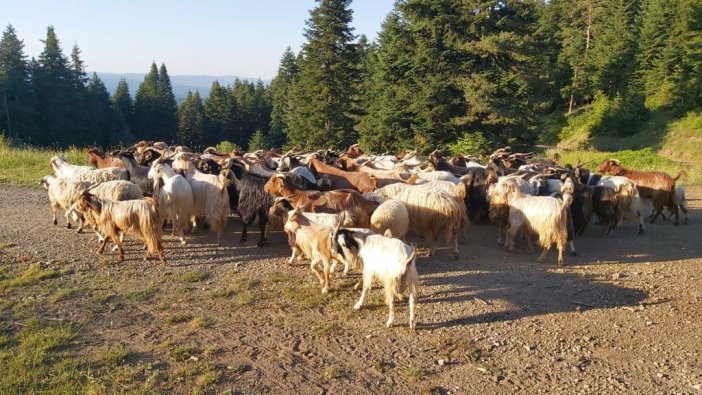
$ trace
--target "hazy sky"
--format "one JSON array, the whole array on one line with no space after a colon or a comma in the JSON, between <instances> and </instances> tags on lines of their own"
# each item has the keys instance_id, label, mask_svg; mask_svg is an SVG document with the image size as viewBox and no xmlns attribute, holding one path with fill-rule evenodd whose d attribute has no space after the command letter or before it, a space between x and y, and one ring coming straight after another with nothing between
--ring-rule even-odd
<instances>
[{"instance_id":1,"label":"hazy sky","mask_svg":"<svg viewBox=\"0 0 702 395\"><path fill-rule=\"evenodd\" d=\"M47 26L53 25L65 54L69 54L74 43L80 47L83 59L89 71L147 73L152 61L166 64L170 74L238 75L244 77L271 79L275 74L283 51L289 44L296 53L304 41L303 32L310 11L317 4L311 0L202 0L198 1L162 0L125 1L87 0L0 0L0 21L3 31L8 23L12 24L25 44L25 52L29 57L36 56L42 51ZM353 0L351 7L354 11L352 24L356 34L366 34L371 40L375 38L382 22L392 8L393 0Z\"/></svg>"}]
</instances>

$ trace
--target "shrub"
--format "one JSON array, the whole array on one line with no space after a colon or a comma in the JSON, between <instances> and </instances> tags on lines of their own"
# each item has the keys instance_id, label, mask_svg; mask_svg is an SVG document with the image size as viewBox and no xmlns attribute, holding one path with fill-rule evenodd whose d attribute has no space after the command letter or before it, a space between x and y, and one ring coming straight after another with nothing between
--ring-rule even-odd
<instances>
[{"instance_id":1,"label":"shrub","mask_svg":"<svg viewBox=\"0 0 702 395\"><path fill-rule=\"evenodd\" d=\"M215 146L216 150L220 152L227 153L231 152L236 149L242 150L241 149L238 145L226 140L224 140Z\"/></svg>"},{"instance_id":2,"label":"shrub","mask_svg":"<svg viewBox=\"0 0 702 395\"><path fill-rule=\"evenodd\" d=\"M453 155L473 155L482 158L489 156L492 151L492 148L490 143L481 132L477 132L473 133L466 133L454 143L447 146Z\"/></svg>"}]
</instances>

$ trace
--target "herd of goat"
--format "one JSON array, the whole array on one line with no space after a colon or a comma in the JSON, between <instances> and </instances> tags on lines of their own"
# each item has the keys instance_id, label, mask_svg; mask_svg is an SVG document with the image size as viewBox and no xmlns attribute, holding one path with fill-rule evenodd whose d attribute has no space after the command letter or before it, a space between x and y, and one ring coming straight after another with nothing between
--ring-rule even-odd
<instances>
[{"instance_id":1,"label":"herd of goat","mask_svg":"<svg viewBox=\"0 0 702 395\"><path fill-rule=\"evenodd\" d=\"M221 240L231 213L236 213L244 223L240 241L246 241L248 228L257 218L260 232L258 247L267 244L267 229L272 226L284 229L292 252L289 262L307 258L325 293L330 289L330 274L341 264L345 274L351 269L362 272L362 294L354 308L359 310L374 280L383 285L389 312L387 326L393 325L393 301L409 291L410 327L415 328L414 314L418 277L415 265L416 247L405 243L405 236L411 233L429 243L429 254L434 255L440 237L452 246L454 257L459 256L458 242L465 240L469 224L488 220L497 226L497 242L512 251L519 236L525 239L530 253L534 234L542 251L540 262L554 244L558 252L557 264L562 265L566 245L575 256L574 238L582 234L595 214L605 237L626 218L640 235L645 232L643 201L652 203L651 223L667 211L678 225L680 210L688 221L684 187L675 184L683 172L674 177L664 172L627 170L617 160L605 160L594 173L581 166L559 165L555 160L534 158L532 153L513 153L509 146L495 151L485 166L472 157L456 156L447 160L436 150L423 161L415 150L395 155L367 155L355 144L343 153L328 151L307 153L287 152L221 153L210 147L200 154L183 147L142 141L130 148L107 155L97 147L87 151L91 166L71 165L56 155L49 163L55 174L41 180L49 193L55 226L58 212L64 210L68 228L75 222L80 233L87 221L99 237L99 255L111 240L120 260L124 259L123 240L126 233L134 233L145 243L145 260L156 254L163 264L166 260L161 240L164 226L170 224L173 235L186 244L186 231L195 232L199 220Z\"/></svg>"}]
</instances>

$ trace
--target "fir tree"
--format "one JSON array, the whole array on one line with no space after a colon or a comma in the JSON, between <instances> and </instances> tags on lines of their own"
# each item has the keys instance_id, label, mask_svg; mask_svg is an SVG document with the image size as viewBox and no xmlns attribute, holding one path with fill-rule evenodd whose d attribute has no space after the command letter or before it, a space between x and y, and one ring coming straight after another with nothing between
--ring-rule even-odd
<instances>
[{"instance_id":1,"label":"fir tree","mask_svg":"<svg viewBox=\"0 0 702 395\"><path fill-rule=\"evenodd\" d=\"M318 6L311 11L305 31L307 42L303 45L301 58L298 63L300 68L299 76L293 84L290 103L291 107L286 120L289 128L288 135L289 144L302 148L343 147L355 141L357 137L354 128L354 120L351 115L354 106L357 71L356 67L357 57L356 47L351 43L354 39L353 29L350 25L352 18L352 12L349 8L350 0L318 0Z\"/></svg>"},{"instance_id":2,"label":"fir tree","mask_svg":"<svg viewBox=\"0 0 702 395\"><path fill-rule=\"evenodd\" d=\"M177 132L179 123L178 118L178 108L173 91L169 75L168 75L166 66L163 62L159 68L158 87L158 97L160 121L161 124L159 129L160 135L159 139L166 141L173 141Z\"/></svg>"},{"instance_id":3,"label":"fir tree","mask_svg":"<svg viewBox=\"0 0 702 395\"><path fill-rule=\"evenodd\" d=\"M33 96L29 82L29 68L24 51L24 42L19 39L12 25L8 25L3 33L0 43L0 131L5 131L9 136L24 138L31 135L34 115L33 108L34 103Z\"/></svg>"},{"instance_id":4,"label":"fir tree","mask_svg":"<svg viewBox=\"0 0 702 395\"><path fill-rule=\"evenodd\" d=\"M233 141L234 135L235 122L238 113L236 103L231 93L227 87L220 85L219 81L214 81L211 87L209 96L205 99L204 107L205 115L205 144L213 146L224 140L228 140Z\"/></svg>"},{"instance_id":5,"label":"fir tree","mask_svg":"<svg viewBox=\"0 0 702 395\"><path fill-rule=\"evenodd\" d=\"M154 61L149 72L139 86L135 96L134 105L134 126L133 130L136 137L140 139L154 140L160 137L161 127L158 117L160 116L158 99L159 95L159 78L158 69Z\"/></svg>"},{"instance_id":6,"label":"fir tree","mask_svg":"<svg viewBox=\"0 0 702 395\"><path fill-rule=\"evenodd\" d=\"M185 101L181 105L179 109L179 126L177 140L180 144L186 145L192 147L198 147L202 145L204 137L204 109L200 95L197 90L194 94L189 90Z\"/></svg>"},{"instance_id":7,"label":"fir tree","mask_svg":"<svg viewBox=\"0 0 702 395\"><path fill-rule=\"evenodd\" d=\"M290 47L287 47L281 59L277 74L271 83L270 87L272 108L270 117L269 146L279 148L285 144L288 127L285 119L290 115L290 93L291 87L299 71L296 58Z\"/></svg>"},{"instance_id":8,"label":"fir tree","mask_svg":"<svg viewBox=\"0 0 702 395\"><path fill-rule=\"evenodd\" d=\"M267 139L263 132L259 129L257 129L250 138L248 142L247 150L250 152L258 150L267 150L268 148Z\"/></svg>"},{"instance_id":9,"label":"fir tree","mask_svg":"<svg viewBox=\"0 0 702 395\"><path fill-rule=\"evenodd\" d=\"M91 118L90 127L92 139L86 141L84 144L91 143L96 143L103 146L114 145L118 142L110 133L112 109L109 94L105 86L96 73L93 74L87 85L87 92L89 100L89 114Z\"/></svg>"},{"instance_id":10,"label":"fir tree","mask_svg":"<svg viewBox=\"0 0 702 395\"><path fill-rule=\"evenodd\" d=\"M112 140L116 142L128 143L135 139L131 130L134 120L134 113L133 103L129 91L128 85L125 79L121 79L119 82L115 91L111 98L113 112L112 119Z\"/></svg>"}]
</instances>

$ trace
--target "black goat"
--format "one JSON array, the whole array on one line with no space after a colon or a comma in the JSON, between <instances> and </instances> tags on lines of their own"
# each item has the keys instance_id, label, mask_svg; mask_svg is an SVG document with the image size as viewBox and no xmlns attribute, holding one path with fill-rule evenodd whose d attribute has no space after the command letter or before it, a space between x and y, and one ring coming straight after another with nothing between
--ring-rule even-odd
<instances>
[{"instance_id":1,"label":"black goat","mask_svg":"<svg viewBox=\"0 0 702 395\"><path fill-rule=\"evenodd\" d=\"M592 201L593 211L598 218L597 224L605 225L605 229L602 236L605 237L617 226L617 206L616 201L617 197L615 191L611 187L603 186L594 186L593 189Z\"/></svg>"},{"instance_id":2,"label":"black goat","mask_svg":"<svg viewBox=\"0 0 702 395\"><path fill-rule=\"evenodd\" d=\"M230 207L234 211L241 217L243 225L242 234L239 242L246 242L248 228L258 216L258 221L260 233L260 238L256 246L261 247L267 243L266 230L268 222L268 212L273 203L271 196L264 191L264 186L268 179L254 174L247 173L243 164L237 161L232 160L229 168L224 170L226 175L230 182L228 189L230 200Z\"/></svg>"}]
</instances>

